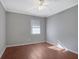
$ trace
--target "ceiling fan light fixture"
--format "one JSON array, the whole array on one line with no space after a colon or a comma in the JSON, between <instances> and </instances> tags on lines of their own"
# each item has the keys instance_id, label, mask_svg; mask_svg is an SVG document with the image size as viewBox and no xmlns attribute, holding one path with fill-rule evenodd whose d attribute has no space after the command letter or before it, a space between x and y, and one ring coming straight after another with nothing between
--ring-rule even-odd
<instances>
[{"instance_id":1,"label":"ceiling fan light fixture","mask_svg":"<svg viewBox=\"0 0 79 59\"><path fill-rule=\"evenodd\" d=\"M41 10L45 7L43 6L39 6L38 9Z\"/></svg>"},{"instance_id":2,"label":"ceiling fan light fixture","mask_svg":"<svg viewBox=\"0 0 79 59\"><path fill-rule=\"evenodd\" d=\"M44 4L44 0L39 0L39 4L40 6Z\"/></svg>"},{"instance_id":3,"label":"ceiling fan light fixture","mask_svg":"<svg viewBox=\"0 0 79 59\"><path fill-rule=\"evenodd\" d=\"M39 4L38 9L41 10L45 7L44 6L45 0L39 0Z\"/></svg>"}]
</instances>

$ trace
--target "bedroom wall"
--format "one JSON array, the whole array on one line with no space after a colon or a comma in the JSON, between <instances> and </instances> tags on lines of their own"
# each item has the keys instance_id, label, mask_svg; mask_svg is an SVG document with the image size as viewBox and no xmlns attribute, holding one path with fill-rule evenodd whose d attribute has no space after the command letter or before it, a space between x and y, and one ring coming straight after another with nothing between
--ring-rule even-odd
<instances>
[{"instance_id":1,"label":"bedroom wall","mask_svg":"<svg viewBox=\"0 0 79 59\"><path fill-rule=\"evenodd\" d=\"M12 46L16 45L14 46L19 45L30 44L34 43L45 42L45 22L44 18L43 18L32 16L25 15L16 13L7 12L6 14L7 20L7 26L6 24L7 28L7 45L12 45L10 46L14 45ZM41 26L41 34L39 35L32 35L31 32L31 20L40 20Z\"/></svg>"},{"instance_id":2,"label":"bedroom wall","mask_svg":"<svg viewBox=\"0 0 79 59\"><path fill-rule=\"evenodd\" d=\"M0 58L4 52L6 47L5 48L6 41L5 43L6 39L5 41L6 37L6 30L5 32L6 28L6 25L5 27L6 21L5 17L6 19L5 12L5 11L1 3L0 4Z\"/></svg>"},{"instance_id":3,"label":"bedroom wall","mask_svg":"<svg viewBox=\"0 0 79 59\"><path fill-rule=\"evenodd\" d=\"M78 52L78 6L75 6L69 9L59 13L55 15L53 15L47 19L47 41L51 43L58 43L62 46L74 52Z\"/></svg>"}]
</instances>

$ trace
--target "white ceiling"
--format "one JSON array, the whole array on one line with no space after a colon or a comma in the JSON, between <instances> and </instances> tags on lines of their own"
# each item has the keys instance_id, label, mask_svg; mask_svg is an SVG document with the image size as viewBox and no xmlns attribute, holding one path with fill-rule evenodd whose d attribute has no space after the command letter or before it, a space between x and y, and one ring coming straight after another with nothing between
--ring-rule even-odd
<instances>
[{"instance_id":1,"label":"white ceiling","mask_svg":"<svg viewBox=\"0 0 79 59\"><path fill-rule=\"evenodd\" d=\"M38 8L38 2L37 4L38 0L0 0L4 7L6 11L20 13L30 15L43 17L47 17L55 14L62 11L72 7L78 4L78 0L45 0L45 4L46 3L48 4L44 6L45 7L40 10Z\"/></svg>"}]
</instances>

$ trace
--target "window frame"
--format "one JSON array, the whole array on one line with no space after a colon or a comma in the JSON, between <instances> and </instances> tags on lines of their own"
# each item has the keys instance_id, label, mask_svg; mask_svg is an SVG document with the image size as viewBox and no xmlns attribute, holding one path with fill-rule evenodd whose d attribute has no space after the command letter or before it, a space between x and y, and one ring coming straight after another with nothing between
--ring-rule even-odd
<instances>
[{"instance_id":1,"label":"window frame","mask_svg":"<svg viewBox=\"0 0 79 59\"><path fill-rule=\"evenodd\" d=\"M41 26L40 26L40 23L39 23L39 25L33 25L34 23L31 22L31 34L33 34L33 35L40 35L41 34ZM36 33L34 30L34 28L38 28L39 29L39 32ZM41 22L39 20L32 20L32 21L38 21L38 22ZM36 30L36 29L35 29ZM37 30L38 31L38 30Z\"/></svg>"}]
</instances>

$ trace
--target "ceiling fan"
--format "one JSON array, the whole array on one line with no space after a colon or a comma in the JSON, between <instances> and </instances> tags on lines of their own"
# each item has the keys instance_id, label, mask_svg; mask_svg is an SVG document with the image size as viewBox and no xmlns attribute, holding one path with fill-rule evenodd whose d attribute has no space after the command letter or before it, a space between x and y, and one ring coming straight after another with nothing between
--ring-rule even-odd
<instances>
[{"instance_id":1,"label":"ceiling fan","mask_svg":"<svg viewBox=\"0 0 79 59\"><path fill-rule=\"evenodd\" d=\"M39 5L42 6L44 2L44 0L39 0Z\"/></svg>"},{"instance_id":2,"label":"ceiling fan","mask_svg":"<svg viewBox=\"0 0 79 59\"><path fill-rule=\"evenodd\" d=\"M39 11L40 10L44 8L47 4L45 1L46 0L38 0L39 5L38 6Z\"/></svg>"}]
</instances>

